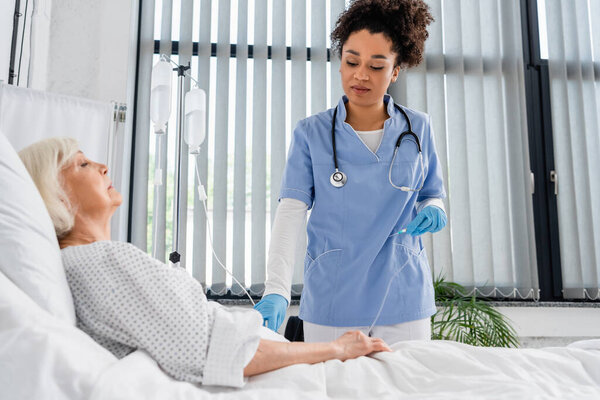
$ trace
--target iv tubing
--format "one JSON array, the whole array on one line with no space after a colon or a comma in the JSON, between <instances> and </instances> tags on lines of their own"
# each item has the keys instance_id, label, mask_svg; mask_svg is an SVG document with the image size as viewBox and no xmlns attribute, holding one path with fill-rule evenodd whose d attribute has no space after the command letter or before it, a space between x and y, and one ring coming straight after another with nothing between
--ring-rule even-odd
<instances>
[{"instance_id":1,"label":"iv tubing","mask_svg":"<svg viewBox=\"0 0 600 400\"><path fill-rule=\"evenodd\" d=\"M197 163L195 159L195 168L196 174L198 181L198 189L202 188L203 193L202 198L202 202L204 209L208 226L208 234L209 240L211 247L212 253L216 259L218 263L235 281L243 290L254 306L255 306L255 303L250 295L245 288L236 278L233 273L228 270L222 263L217 255L214 250L212 239L210 223L207 210L206 199L206 194L204 190L204 187L201 183Z\"/></svg>"},{"instance_id":2,"label":"iv tubing","mask_svg":"<svg viewBox=\"0 0 600 400\"><path fill-rule=\"evenodd\" d=\"M392 277L389 282L382 302L377 314L374 320L368 329L369 335L376 323L380 315L383 308L389 292L390 287L393 281L399 272L402 271L407 264L408 262L408 258L401 267L397 269L393 276Z\"/></svg>"}]
</instances>

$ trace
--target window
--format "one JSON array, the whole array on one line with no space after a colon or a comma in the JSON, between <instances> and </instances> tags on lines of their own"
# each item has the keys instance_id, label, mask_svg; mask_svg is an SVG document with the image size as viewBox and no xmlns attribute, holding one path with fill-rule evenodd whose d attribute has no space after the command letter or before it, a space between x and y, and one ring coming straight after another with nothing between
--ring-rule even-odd
<instances>
[{"instance_id":1,"label":"window","mask_svg":"<svg viewBox=\"0 0 600 400\"><path fill-rule=\"evenodd\" d=\"M436 20L430 28L424 63L403 73L389 91L397 102L431 114L448 194L446 205L450 222L444 232L423 237L432 270L471 289L477 295L502 299L558 300L573 297L563 293L558 233L558 207L548 175L554 168L552 126L557 116L548 78L548 57L552 58L554 27L545 20L554 16L545 0L467 2L456 0L427 0ZM141 5L140 73L138 80L147 84L151 67L161 53L169 53L175 62L191 63L191 73L208 93L209 105L207 137L197 167L209 195L208 207L215 252L254 295L262 294L270 232L290 136L297 120L335 105L342 91L337 78L338 60L329 53L329 32L347 2L339 0L297 2L269 0L240 1L157 0L153 10ZM148 121L148 92L140 82L137 107L136 182L149 182L139 194L140 201L148 203L147 213L133 213L131 241L151 252L156 242L162 260L171 249L170 230L176 99L175 89L163 165L168 173L162 191L156 191L153 180L157 140ZM221 269L211 253L202 208L196 197L193 171L195 160L186 156L184 172L188 184L183 190L189 208L182 209L186 228L182 236L187 269L216 296L241 296L242 292ZM299 296L302 286L303 253L307 242L303 237L295 267L293 293ZM590 21L586 28L592 37L592 10L598 0L580 0L575 10ZM599 284L588 274L587 286L591 294ZM162 203L155 226L154 203L157 198ZM597 71L595 60L581 71ZM592 130L585 139L596 149ZM598 236L592 229L592 241L599 249ZM586 113L587 120L593 126L593 113ZM140 132L151 132L147 140Z\"/></svg>"},{"instance_id":2,"label":"window","mask_svg":"<svg viewBox=\"0 0 600 400\"><path fill-rule=\"evenodd\" d=\"M279 185L285 162L285 153L296 121L330 105L333 90L337 102L341 90L337 81L332 84L328 34L332 9L343 10L344 1L310 2L239 2L234 0L230 2L213 2L208 10L205 2L172 2L156 2L153 35L155 41L153 62L157 62L160 53L168 52L177 63L181 58L181 4L192 10L192 52L188 54L192 76L206 83L209 107L207 137L203 146L205 171L199 166L208 195L208 210L216 252L242 282L253 282L255 292L260 292L264 276L264 263L270 237L270 225L276 205ZM147 250L164 260L170 251L172 234L171 219L176 98L173 91L171 120L169 126L166 161L169 170L166 179L166 189L155 193L153 174L157 155L154 134L150 134L149 149L148 214L145 240ZM189 238L186 245L187 268L214 292L221 294L231 286L231 278L225 275L212 256L206 231L203 235L201 249ZM188 162L188 201L186 238L194 237L194 226L205 223L202 216L194 215L194 210L203 210L194 206L193 157ZM154 199L160 199L162 211L165 229L154 230ZM231 244L242 237L242 251L237 251ZM279 81L285 76L285 86L272 85L273 79ZM217 144L220 134L224 129L227 139ZM215 210L215 195L223 202L217 202L222 209ZM262 17L258 24L254 15L257 10ZM301 280L301 268L297 268L296 280ZM292 22L292 14L305 16ZM213 184L227 180L226 187ZM262 215L257 228L256 213ZM158 242L157 252L153 249L152 242ZM292 96L300 87L303 93ZM256 275L256 269L263 269L262 274ZM319 77L313 84L312 75ZM292 74L301 78L291 80ZM257 188L264 187L259 196ZM252 104L264 104L256 108Z\"/></svg>"}]
</instances>

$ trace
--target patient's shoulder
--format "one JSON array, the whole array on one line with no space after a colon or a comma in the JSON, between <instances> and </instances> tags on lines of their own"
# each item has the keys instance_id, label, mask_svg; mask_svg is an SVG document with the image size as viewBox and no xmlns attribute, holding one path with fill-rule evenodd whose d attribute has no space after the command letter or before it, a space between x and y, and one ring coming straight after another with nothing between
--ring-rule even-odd
<instances>
[{"instance_id":1,"label":"patient's shoulder","mask_svg":"<svg viewBox=\"0 0 600 400\"><path fill-rule=\"evenodd\" d=\"M148 279L162 281L167 277L178 272L157 260L130 243L114 241L99 241L90 244L66 247L62 251L63 264L69 285L72 291L79 291L73 296L81 298L88 296L106 296L119 290L129 290L133 287L137 287L148 281Z\"/></svg>"},{"instance_id":2,"label":"patient's shoulder","mask_svg":"<svg viewBox=\"0 0 600 400\"><path fill-rule=\"evenodd\" d=\"M67 272L72 269L84 269L101 267L105 270L116 269L130 269L137 270L147 268L154 268L164 266L164 264L149 255L132 244L127 242L105 240L83 245L65 247L61 251L64 267Z\"/></svg>"},{"instance_id":3,"label":"patient's shoulder","mask_svg":"<svg viewBox=\"0 0 600 400\"><path fill-rule=\"evenodd\" d=\"M107 240L100 240L92 243L66 247L60 250L63 255L64 256L87 255L96 254L104 252L123 252L141 255L148 255L133 244L127 242Z\"/></svg>"}]
</instances>

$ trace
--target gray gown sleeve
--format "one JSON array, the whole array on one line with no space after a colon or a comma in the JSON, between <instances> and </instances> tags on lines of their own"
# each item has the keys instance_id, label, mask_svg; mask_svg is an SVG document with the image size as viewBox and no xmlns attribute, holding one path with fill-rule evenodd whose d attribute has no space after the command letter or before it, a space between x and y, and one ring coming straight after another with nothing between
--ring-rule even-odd
<instances>
[{"instance_id":1,"label":"gray gown sleeve","mask_svg":"<svg viewBox=\"0 0 600 400\"><path fill-rule=\"evenodd\" d=\"M225 308L214 302L208 302L200 284L183 269L168 266L156 260L129 243L104 241L82 246L69 247L63 250L63 260L74 299L79 324L101 344L110 343L113 348L107 347L117 355L119 345L147 351L165 372L176 379L196 383L240 387L244 384L243 369L254 355L260 339L259 331L262 320L259 313L253 310L238 310Z\"/></svg>"}]
</instances>

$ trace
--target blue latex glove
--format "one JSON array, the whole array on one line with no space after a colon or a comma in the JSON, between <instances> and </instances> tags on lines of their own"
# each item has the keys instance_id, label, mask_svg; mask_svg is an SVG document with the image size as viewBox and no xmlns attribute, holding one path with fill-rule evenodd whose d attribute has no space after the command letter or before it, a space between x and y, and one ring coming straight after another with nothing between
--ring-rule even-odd
<instances>
[{"instance_id":1,"label":"blue latex glove","mask_svg":"<svg viewBox=\"0 0 600 400\"><path fill-rule=\"evenodd\" d=\"M259 303L255 305L254 309L255 309L261 313L265 322L267 322L267 327L276 332L284 320L288 304L287 300L283 296L276 294L270 294L263 297Z\"/></svg>"},{"instance_id":2,"label":"blue latex glove","mask_svg":"<svg viewBox=\"0 0 600 400\"><path fill-rule=\"evenodd\" d=\"M444 228L447 223L447 217L444 211L438 207L434 206L426 206L408 225L405 232L413 236L417 236L427 232L431 232L434 233Z\"/></svg>"}]
</instances>

